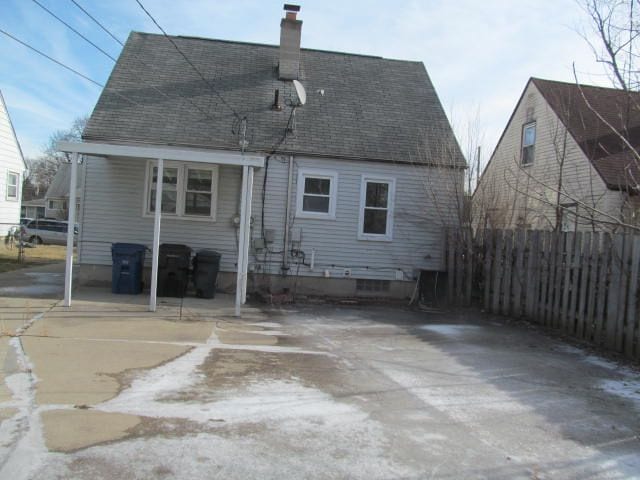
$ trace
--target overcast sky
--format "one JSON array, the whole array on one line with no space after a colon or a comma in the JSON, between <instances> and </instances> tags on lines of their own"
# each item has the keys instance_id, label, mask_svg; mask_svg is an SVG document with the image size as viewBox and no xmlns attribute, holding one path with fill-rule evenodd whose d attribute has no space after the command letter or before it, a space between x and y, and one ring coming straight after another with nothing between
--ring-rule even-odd
<instances>
[{"instance_id":1,"label":"overcast sky","mask_svg":"<svg viewBox=\"0 0 640 480\"><path fill-rule=\"evenodd\" d=\"M411 1L365 0L356 1L306 0L301 2L302 47L376 55L423 62L461 140L470 119L478 117L485 160L493 149L529 76L568 81L573 81L572 63L576 65L582 82L608 86L602 67L594 62L592 51L578 33L588 27L585 16L577 0L508 1L504 0ZM91 113L101 89L69 72L0 34L0 85L23 150L28 157L38 156L52 131L68 128L75 117ZM168 33L272 44L279 43L279 23L282 16L283 0L141 0ZM113 61L85 42L39 7L33 0L0 0L0 27L104 85L114 65ZM157 32L156 28L133 0L76 0L123 41L131 30ZM69 0L37 0L116 58L121 47L89 19Z\"/></svg>"}]
</instances>

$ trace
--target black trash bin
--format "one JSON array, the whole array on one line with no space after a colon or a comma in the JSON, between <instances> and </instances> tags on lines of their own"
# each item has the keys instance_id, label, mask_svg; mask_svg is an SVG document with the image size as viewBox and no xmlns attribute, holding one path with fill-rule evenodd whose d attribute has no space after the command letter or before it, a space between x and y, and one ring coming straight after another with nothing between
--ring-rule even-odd
<instances>
[{"instance_id":1,"label":"black trash bin","mask_svg":"<svg viewBox=\"0 0 640 480\"><path fill-rule=\"evenodd\" d=\"M127 243L114 243L111 248L112 252L112 293L119 294L138 294L142 292L143 278L143 270L146 246L142 245Z\"/></svg>"},{"instance_id":2,"label":"black trash bin","mask_svg":"<svg viewBox=\"0 0 640 480\"><path fill-rule=\"evenodd\" d=\"M158 283L157 292L158 296L169 297L184 297L188 286L189 270L191 259L191 248L185 245L177 244L162 244L159 249L158 276Z\"/></svg>"},{"instance_id":3,"label":"black trash bin","mask_svg":"<svg viewBox=\"0 0 640 480\"><path fill-rule=\"evenodd\" d=\"M200 250L196 255L193 262L194 266L193 277L197 297L206 298L210 299L214 298L221 256L218 252L211 250Z\"/></svg>"}]
</instances>

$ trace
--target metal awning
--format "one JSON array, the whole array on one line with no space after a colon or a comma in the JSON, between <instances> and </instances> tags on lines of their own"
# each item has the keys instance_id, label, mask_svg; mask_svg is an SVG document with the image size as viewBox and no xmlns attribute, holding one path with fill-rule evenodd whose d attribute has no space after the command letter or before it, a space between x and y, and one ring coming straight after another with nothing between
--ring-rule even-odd
<instances>
[{"instance_id":1,"label":"metal awning","mask_svg":"<svg viewBox=\"0 0 640 480\"><path fill-rule=\"evenodd\" d=\"M57 142L58 150L72 154L69 198L76 198L77 168L80 155L90 155L106 157L111 156L157 160L158 178L163 178L164 161L168 160L242 166L242 181L240 223L237 268L236 299L235 312L238 317L241 313L241 305L246 302L246 294L250 236L250 225L254 169L264 167L265 157L254 155L246 155L241 153L154 145L134 145L97 143ZM154 216L154 234L152 252L152 267L149 311L156 311L157 300L158 261L161 223L161 209L156 204ZM74 228L68 228L67 239L64 306L70 307L71 303ZM69 201L68 225L75 225L76 215L76 202ZM162 198L163 181L157 183L156 202Z\"/></svg>"}]
</instances>

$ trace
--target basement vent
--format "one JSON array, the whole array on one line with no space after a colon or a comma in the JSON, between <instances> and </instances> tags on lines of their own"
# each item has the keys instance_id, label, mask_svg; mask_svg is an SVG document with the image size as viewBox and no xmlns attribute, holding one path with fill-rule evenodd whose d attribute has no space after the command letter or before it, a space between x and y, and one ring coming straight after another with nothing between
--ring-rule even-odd
<instances>
[{"instance_id":1,"label":"basement vent","mask_svg":"<svg viewBox=\"0 0 640 480\"><path fill-rule=\"evenodd\" d=\"M366 292L388 292L390 289L390 280L360 279L356 279L356 290Z\"/></svg>"}]
</instances>

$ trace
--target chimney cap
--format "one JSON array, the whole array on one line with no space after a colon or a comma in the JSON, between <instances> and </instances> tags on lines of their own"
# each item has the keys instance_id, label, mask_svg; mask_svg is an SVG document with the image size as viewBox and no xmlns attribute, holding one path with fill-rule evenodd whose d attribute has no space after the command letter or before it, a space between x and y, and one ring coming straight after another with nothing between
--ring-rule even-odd
<instances>
[{"instance_id":1,"label":"chimney cap","mask_svg":"<svg viewBox=\"0 0 640 480\"><path fill-rule=\"evenodd\" d=\"M299 12L301 8L299 5L291 4L284 4L284 10L290 12Z\"/></svg>"}]
</instances>

